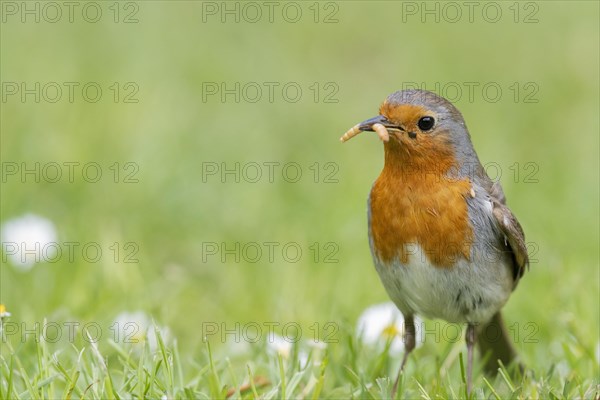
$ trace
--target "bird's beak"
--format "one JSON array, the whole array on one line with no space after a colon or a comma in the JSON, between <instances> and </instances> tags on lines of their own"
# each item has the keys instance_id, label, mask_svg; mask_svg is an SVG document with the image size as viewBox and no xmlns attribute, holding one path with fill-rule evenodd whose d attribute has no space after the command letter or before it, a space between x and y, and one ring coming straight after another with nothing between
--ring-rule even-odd
<instances>
[{"instance_id":1,"label":"bird's beak","mask_svg":"<svg viewBox=\"0 0 600 400\"><path fill-rule=\"evenodd\" d=\"M389 141L389 137L388 128L397 130L402 128L394 125L382 115L378 115L378 116L371 118L360 123L356 125L346 132L340 139L341 142L344 142L364 131L372 131L377 133L381 140L385 142Z\"/></svg>"},{"instance_id":2,"label":"bird's beak","mask_svg":"<svg viewBox=\"0 0 600 400\"><path fill-rule=\"evenodd\" d=\"M378 116L368 119L364 121L357 125L361 131L374 131L373 129L373 125L376 124L380 124L386 126L392 127L391 123L383 116L382 115L378 115Z\"/></svg>"}]
</instances>

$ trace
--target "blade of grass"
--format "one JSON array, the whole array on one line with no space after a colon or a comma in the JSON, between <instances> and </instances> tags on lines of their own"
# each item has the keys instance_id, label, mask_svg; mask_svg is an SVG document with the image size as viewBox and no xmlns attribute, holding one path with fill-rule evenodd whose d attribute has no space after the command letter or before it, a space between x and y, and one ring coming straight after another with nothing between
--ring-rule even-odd
<instances>
[{"instance_id":1,"label":"blade of grass","mask_svg":"<svg viewBox=\"0 0 600 400\"><path fill-rule=\"evenodd\" d=\"M515 392L515 388L513 383L504 365L500 362L499 372L501 376L509 388L509 389L513 394Z\"/></svg>"},{"instance_id":2,"label":"blade of grass","mask_svg":"<svg viewBox=\"0 0 600 400\"><path fill-rule=\"evenodd\" d=\"M468 390L466 382L466 375L462 351L459 355L459 360L461 375L461 379L464 386L464 395L467 400L469 398L468 394Z\"/></svg>"},{"instance_id":3,"label":"blade of grass","mask_svg":"<svg viewBox=\"0 0 600 400\"><path fill-rule=\"evenodd\" d=\"M247 369L249 378L249 382L255 399L259 399L259 397L256 388L253 375L251 369L250 365L247 365Z\"/></svg>"},{"instance_id":4,"label":"blade of grass","mask_svg":"<svg viewBox=\"0 0 600 400\"><path fill-rule=\"evenodd\" d=\"M153 326L155 334L162 357L164 361L164 365L166 370L169 385L167 391L167 396L170 397L172 396L174 387L174 378L171 364L167 355L166 347L163 340L159 327L153 322Z\"/></svg>"},{"instance_id":5,"label":"blade of grass","mask_svg":"<svg viewBox=\"0 0 600 400\"><path fill-rule=\"evenodd\" d=\"M486 377L483 377L484 383L487 385L491 392L497 400L502 400L500 396L496 391L489 381L488 381Z\"/></svg>"},{"instance_id":6,"label":"blade of grass","mask_svg":"<svg viewBox=\"0 0 600 400\"><path fill-rule=\"evenodd\" d=\"M230 375L232 384L234 389L234 394L236 394L241 398L240 388L239 386L229 358L227 358L226 361L228 371Z\"/></svg>"},{"instance_id":7,"label":"blade of grass","mask_svg":"<svg viewBox=\"0 0 600 400\"><path fill-rule=\"evenodd\" d=\"M280 383L281 394L281 398L285 400L286 398L286 379L283 360L281 353L277 353L278 358L279 370L280 378L281 382Z\"/></svg>"},{"instance_id":8,"label":"blade of grass","mask_svg":"<svg viewBox=\"0 0 600 400\"><path fill-rule=\"evenodd\" d=\"M80 372L76 370L74 374L69 378L70 382L70 383L66 388L65 394L63 397L68 400L70 400L73 392L75 389L78 380L80 375Z\"/></svg>"},{"instance_id":9,"label":"blade of grass","mask_svg":"<svg viewBox=\"0 0 600 400\"><path fill-rule=\"evenodd\" d=\"M211 395L211 397L215 398L219 398L221 395L221 385L219 377L214 364L210 343L207 339L206 344L209 360L210 371L209 378L209 388Z\"/></svg>"},{"instance_id":10,"label":"blade of grass","mask_svg":"<svg viewBox=\"0 0 600 400\"><path fill-rule=\"evenodd\" d=\"M312 395L312 400L316 400L318 399L323 388L325 372L327 367L328 361L328 354L325 354L325 355L322 362L321 363L320 369L320 373L318 381Z\"/></svg>"}]
</instances>

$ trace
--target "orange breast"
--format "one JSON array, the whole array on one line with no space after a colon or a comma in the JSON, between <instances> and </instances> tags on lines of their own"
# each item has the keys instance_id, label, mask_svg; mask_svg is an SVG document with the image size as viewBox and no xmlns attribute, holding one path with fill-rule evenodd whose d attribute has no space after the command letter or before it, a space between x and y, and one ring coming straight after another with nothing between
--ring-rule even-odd
<instances>
[{"instance_id":1,"label":"orange breast","mask_svg":"<svg viewBox=\"0 0 600 400\"><path fill-rule=\"evenodd\" d=\"M468 217L467 203L466 199L471 194L471 184L468 179L456 179L445 177L446 173L453 164L450 157L446 161L439 158L433 163L425 157L421 158L410 157L412 162L393 159L396 155L387 153L396 150L386 148L386 166L373 186L370 196L371 219L370 231L376 255L382 262L389 263L396 259L406 264L412 251L410 244L418 244L426 254L430 263L441 268L448 268L461 258L469 259L473 233Z\"/></svg>"}]
</instances>

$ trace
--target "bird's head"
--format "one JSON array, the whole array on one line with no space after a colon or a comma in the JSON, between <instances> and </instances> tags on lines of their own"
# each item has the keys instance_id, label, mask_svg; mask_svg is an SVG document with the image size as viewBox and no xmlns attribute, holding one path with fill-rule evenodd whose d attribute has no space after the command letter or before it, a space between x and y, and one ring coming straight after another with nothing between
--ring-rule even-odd
<instances>
[{"instance_id":1,"label":"bird's head","mask_svg":"<svg viewBox=\"0 0 600 400\"><path fill-rule=\"evenodd\" d=\"M442 169L447 169L452 165L461 164L461 161L472 160L475 155L465 123L461 114L449 101L431 92L422 90L405 90L393 93L387 97L380 107L378 116L364 121L347 131L341 139L342 143L363 131L375 131L384 142L386 165L399 163L404 164L411 163L418 166L426 164L430 167L438 166Z\"/></svg>"}]
</instances>

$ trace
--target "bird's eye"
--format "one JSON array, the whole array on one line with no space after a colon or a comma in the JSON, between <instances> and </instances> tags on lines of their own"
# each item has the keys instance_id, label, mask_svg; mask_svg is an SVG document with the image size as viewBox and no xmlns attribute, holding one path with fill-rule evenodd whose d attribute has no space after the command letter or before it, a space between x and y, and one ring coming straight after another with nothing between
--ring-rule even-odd
<instances>
[{"instance_id":1,"label":"bird's eye","mask_svg":"<svg viewBox=\"0 0 600 400\"><path fill-rule=\"evenodd\" d=\"M421 131L427 131L433 128L434 124L435 124L435 120L433 117L429 116L425 116L421 118L420 118L417 125Z\"/></svg>"}]
</instances>

